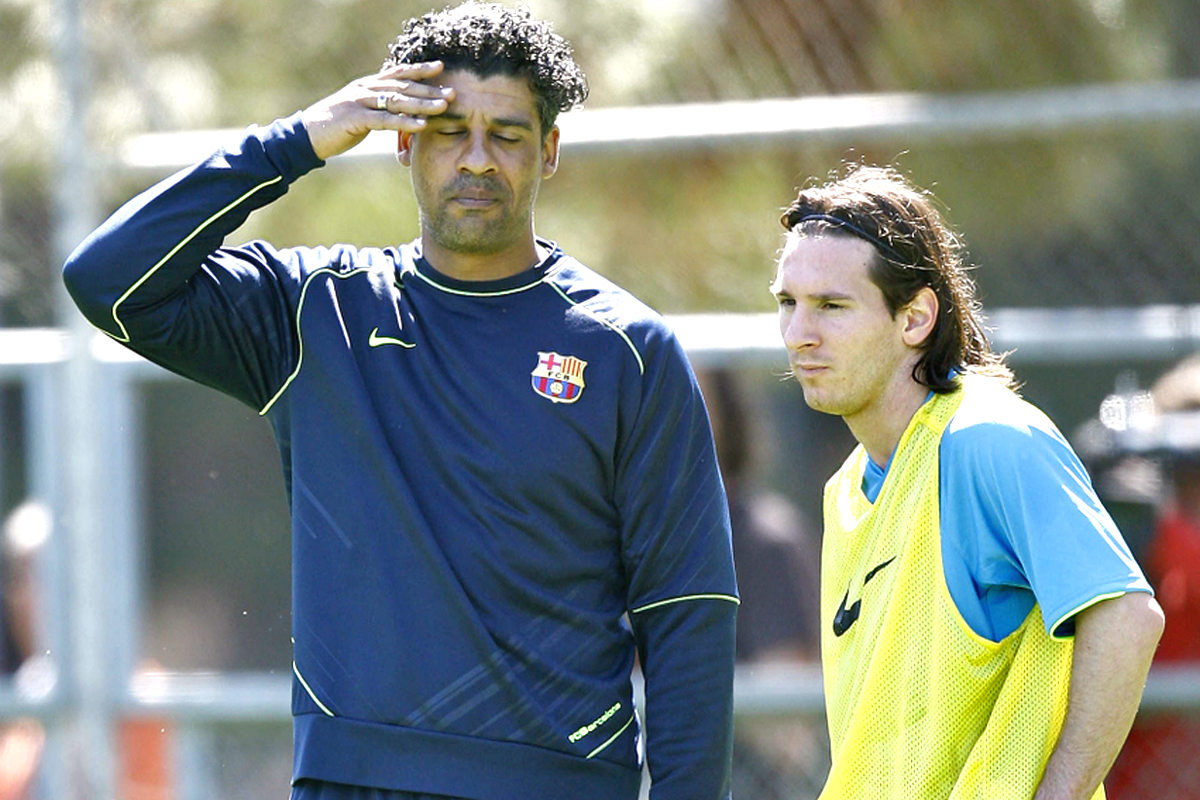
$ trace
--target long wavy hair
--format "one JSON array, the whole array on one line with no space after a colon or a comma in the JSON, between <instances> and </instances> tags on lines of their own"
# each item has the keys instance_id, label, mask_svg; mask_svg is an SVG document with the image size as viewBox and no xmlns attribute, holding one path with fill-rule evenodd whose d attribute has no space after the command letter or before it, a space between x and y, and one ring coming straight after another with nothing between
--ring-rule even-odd
<instances>
[{"instance_id":1,"label":"long wavy hair","mask_svg":"<svg viewBox=\"0 0 1200 800\"><path fill-rule=\"evenodd\" d=\"M974 283L965 264L965 249L959 236L948 226L930 194L916 187L893 168L855 165L842 176L819 186L802 188L780 218L784 229L798 235L838 235L855 237L871 243L874 253L869 278L880 288L890 314L894 315L914 298L920 289L928 286L936 295L938 307L934 329L921 345L922 355L914 367L913 379L937 393L946 393L957 387L956 374L968 371L992 375L1013 385L1014 379L1003 355L991 351Z\"/></svg>"}]
</instances>

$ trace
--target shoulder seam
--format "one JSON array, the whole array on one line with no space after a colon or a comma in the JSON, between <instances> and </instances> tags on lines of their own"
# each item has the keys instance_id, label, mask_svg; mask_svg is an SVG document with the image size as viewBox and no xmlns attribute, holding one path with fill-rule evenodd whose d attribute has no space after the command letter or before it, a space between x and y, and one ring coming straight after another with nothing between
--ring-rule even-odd
<instances>
[{"instance_id":1,"label":"shoulder seam","mask_svg":"<svg viewBox=\"0 0 1200 800\"><path fill-rule=\"evenodd\" d=\"M358 268L342 274L332 267L325 267L315 271L306 278L303 284L294 317L294 326L296 333L298 348L297 363L293 370L269 401L258 412L259 416L265 416L299 374L302 368L304 352L303 339L301 328L301 315L309 286L314 279L323 274L327 274L337 278L345 279L360 274L370 272L370 268Z\"/></svg>"},{"instance_id":2,"label":"shoulder seam","mask_svg":"<svg viewBox=\"0 0 1200 800\"><path fill-rule=\"evenodd\" d=\"M640 374L645 375L645 363L640 353L626 332L614 322L603 317L572 298L555 283L546 279L542 279L549 286L570 305L591 317L604 326L616 333L624 342L633 354L638 365Z\"/></svg>"}]
</instances>

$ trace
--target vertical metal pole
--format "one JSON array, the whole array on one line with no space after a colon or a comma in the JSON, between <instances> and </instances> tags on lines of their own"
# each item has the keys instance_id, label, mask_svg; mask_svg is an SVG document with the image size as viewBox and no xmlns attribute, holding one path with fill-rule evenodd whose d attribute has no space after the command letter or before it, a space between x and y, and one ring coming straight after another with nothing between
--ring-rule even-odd
<instances>
[{"instance_id":1,"label":"vertical metal pole","mask_svg":"<svg viewBox=\"0 0 1200 800\"><path fill-rule=\"evenodd\" d=\"M59 319L70 335L69 355L63 369L60 398L63 450L60 461L64 479L63 505L59 518L68 544L70 587L70 652L68 662L62 665L71 704L66 716L71 758L76 759L80 784L73 793L73 797L115 800L113 726L113 701L106 657L104 510L99 409L106 404L97 402L98 368L88 347L94 333L70 302L59 280ZM56 212L55 251L60 263L97 223L97 211L86 121L91 85L84 22L84 0L56 0L59 31L56 40L56 59L63 96L59 110L65 119L57 149L55 184Z\"/></svg>"},{"instance_id":2,"label":"vertical metal pole","mask_svg":"<svg viewBox=\"0 0 1200 800\"><path fill-rule=\"evenodd\" d=\"M58 676L53 698L54 716L46 720L46 743L41 760L41 774L36 798L71 797L67 731L62 719L67 706L64 700L64 665L71 649L69 623L70 576L66 573L69 561L64 532L60 524L38 557L39 623L45 644ZM62 384L60 364L29 369L25 374L27 437L27 467L29 497L41 500L51 509L63 509L62 478L58 467L63 447L59 393Z\"/></svg>"}]
</instances>

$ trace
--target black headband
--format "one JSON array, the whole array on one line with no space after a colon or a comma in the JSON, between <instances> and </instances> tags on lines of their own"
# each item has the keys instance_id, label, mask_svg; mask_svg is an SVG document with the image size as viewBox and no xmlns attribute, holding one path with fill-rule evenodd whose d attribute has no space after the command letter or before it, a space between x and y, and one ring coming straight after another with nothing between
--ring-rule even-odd
<instances>
[{"instance_id":1,"label":"black headband","mask_svg":"<svg viewBox=\"0 0 1200 800\"><path fill-rule=\"evenodd\" d=\"M816 220L823 221L843 230L870 244L891 261L902 265L908 263L909 259L904 258L895 248L855 224L836 216L820 213L811 213L803 216L792 225L792 230L805 222Z\"/></svg>"}]
</instances>

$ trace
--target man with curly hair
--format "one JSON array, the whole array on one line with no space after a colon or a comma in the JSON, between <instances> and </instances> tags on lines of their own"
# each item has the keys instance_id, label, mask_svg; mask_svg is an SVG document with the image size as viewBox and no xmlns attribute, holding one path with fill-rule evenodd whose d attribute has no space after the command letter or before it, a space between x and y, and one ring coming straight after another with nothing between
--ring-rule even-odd
<instances>
[{"instance_id":1,"label":"man with curly hair","mask_svg":"<svg viewBox=\"0 0 1200 800\"><path fill-rule=\"evenodd\" d=\"M787 236L772 286L791 367L809 407L842 417L860 444L825 486L820 598L822 662L832 764L821 800L873 798L987 798L991 800L1103 800L1102 781L1129 730L1164 621L1148 584L1068 442L1045 415L1014 392L1012 373L988 342L960 244L930 197L894 170L863 166L824 185L803 188L781 217Z\"/></svg>"},{"instance_id":2,"label":"man with curly hair","mask_svg":"<svg viewBox=\"0 0 1200 800\"><path fill-rule=\"evenodd\" d=\"M587 84L566 42L527 12L470 2L408 21L383 68L288 118L260 127L126 204L80 246L65 265L65 280L78 305L99 328L152 361L249 403L271 422L281 451L293 522L293 626L294 800L439 797L491 800L580 797L631 800L640 793L643 741L655 800L728 798L736 593L726 504L704 405L679 343L658 315L533 232L533 206L541 181L555 173L560 149L556 115L584 101ZM375 130L397 131L397 159L410 169L421 222L418 240L385 248L221 246L225 236L305 174ZM632 701L635 658L645 678L645 732Z\"/></svg>"}]
</instances>

